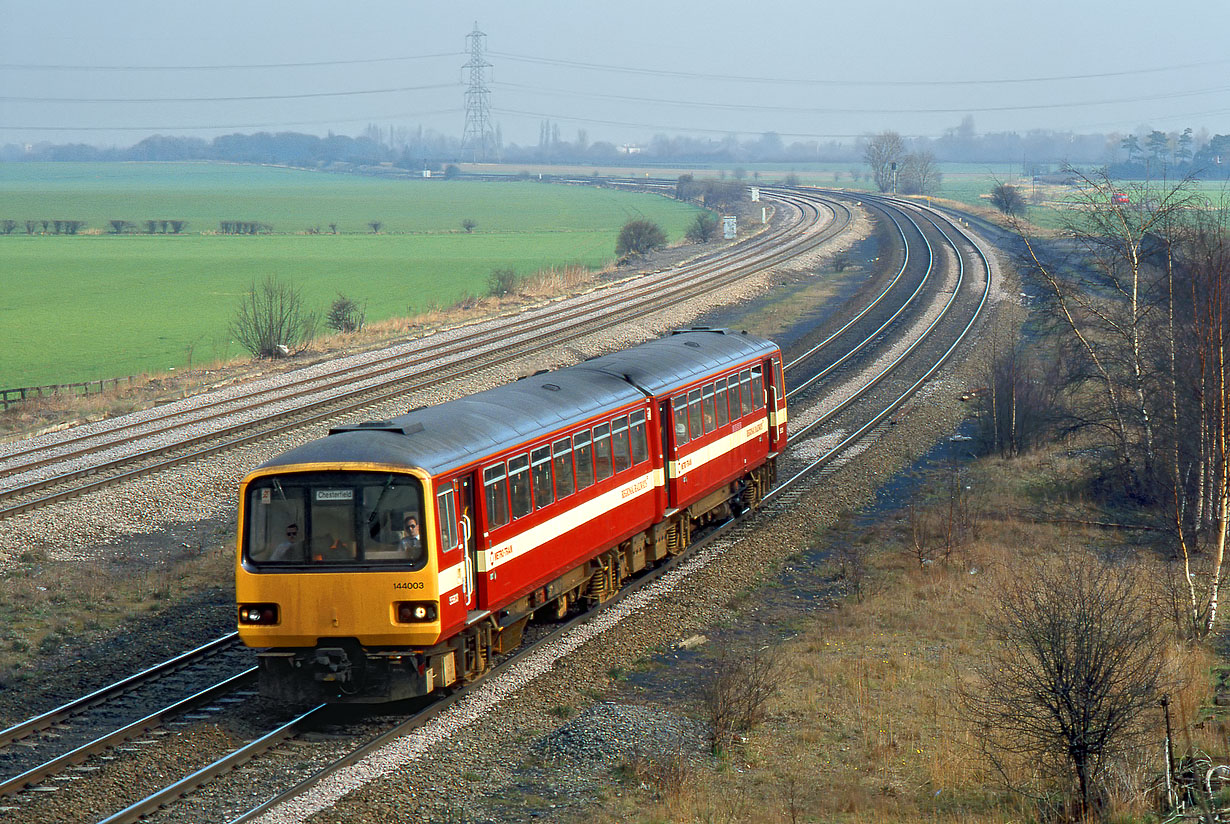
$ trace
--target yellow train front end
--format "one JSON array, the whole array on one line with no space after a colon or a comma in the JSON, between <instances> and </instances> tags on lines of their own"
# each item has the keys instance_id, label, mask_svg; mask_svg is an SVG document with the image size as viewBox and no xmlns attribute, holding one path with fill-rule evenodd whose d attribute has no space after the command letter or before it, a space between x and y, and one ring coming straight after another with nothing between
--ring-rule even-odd
<instances>
[{"instance_id":1,"label":"yellow train front end","mask_svg":"<svg viewBox=\"0 0 1230 824\"><path fill-rule=\"evenodd\" d=\"M316 463L268 467L254 471L241 486L236 582L239 636L247 646L258 649L261 691L264 696L287 702L381 702L423 695L453 680L452 657L437 646L441 636L438 555L429 536L437 535L430 480L423 470L369 463Z\"/></svg>"}]
</instances>

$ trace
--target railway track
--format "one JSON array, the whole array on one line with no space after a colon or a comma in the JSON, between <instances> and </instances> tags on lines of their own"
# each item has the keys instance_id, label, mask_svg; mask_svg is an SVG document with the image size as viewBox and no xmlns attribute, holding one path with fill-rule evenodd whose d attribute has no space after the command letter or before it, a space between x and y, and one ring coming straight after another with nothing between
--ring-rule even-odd
<instances>
[{"instance_id":1,"label":"railway track","mask_svg":"<svg viewBox=\"0 0 1230 824\"><path fill-rule=\"evenodd\" d=\"M562 309L554 302L477 331L462 331L441 342L398 347L358 362L347 359L253 393L239 389L104 424L81 434L66 434L0 449L0 520L79 495L91 490L160 471L319 422L346 415L448 379L461 378L506 361L551 348L728 285L762 269L795 256L841 233L851 220L849 207L782 192L776 201L793 211L793 218L783 226L719 256L629 282L616 289L599 290Z\"/></svg>"},{"instance_id":2,"label":"railway track","mask_svg":"<svg viewBox=\"0 0 1230 824\"><path fill-rule=\"evenodd\" d=\"M985 302L990 279L989 262L973 240L938 217L885 200L875 206L892 214L904 241L907 226L916 232L926 253L909 256L886 288L856 318L788 364L792 403L825 407L806 425L791 434L791 447L818 439L814 432L828 425L846 434L814 460L791 460L784 466L792 476L770 494L765 507L787 507L817 470L827 467L855 444L869 437L945 363L973 326ZM227 755L104 820L133 821L200 787L216 781L234 768L327 721L327 712L320 707ZM346 753L235 820L249 820L272 804L328 780L328 776L443 713L464 693L459 693L447 702L439 702L378 734L356 736L367 740L355 748L351 734L341 747ZM958 270L944 277L951 287L925 299L922 285L939 278L929 236L949 245L958 262ZM876 344L895 334L914 335L907 345L872 366ZM746 522L731 522L698 544L694 551L703 552L713 542L755 527ZM575 626L570 624L548 638L525 647L500 667L511 667ZM620 596L630 598L662 576L675 574L673 566L660 568ZM832 390L822 391L848 372L851 376L840 403L831 400ZM839 352L818 365L817 353ZM798 378L807 365L811 374ZM792 421L799 414L792 407ZM977 263L966 266L967 257Z\"/></svg>"}]
</instances>

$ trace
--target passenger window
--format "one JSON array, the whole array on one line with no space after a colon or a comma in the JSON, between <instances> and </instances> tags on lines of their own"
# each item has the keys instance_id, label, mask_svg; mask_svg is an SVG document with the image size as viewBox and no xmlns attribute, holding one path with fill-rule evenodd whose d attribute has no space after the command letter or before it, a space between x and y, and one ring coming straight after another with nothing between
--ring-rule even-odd
<instances>
[{"instance_id":1,"label":"passenger window","mask_svg":"<svg viewBox=\"0 0 1230 824\"><path fill-rule=\"evenodd\" d=\"M594 481L591 434L588 430L577 434L573 437L575 461L577 490L583 489L591 485Z\"/></svg>"},{"instance_id":2,"label":"passenger window","mask_svg":"<svg viewBox=\"0 0 1230 824\"><path fill-rule=\"evenodd\" d=\"M752 396L754 409L761 409L764 405L764 389L762 377L762 371L759 366L751 370L752 390Z\"/></svg>"},{"instance_id":3,"label":"passenger window","mask_svg":"<svg viewBox=\"0 0 1230 824\"><path fill-rule=\"evenodd\" d=\"M776 386L777 406L783 405L785 399L784 378L784 374L781 362L774 359L773 366L773 378Z\"/></svg>"},{"instance_id":4,"label":"passenger window","mask_svg":"<svg viewBox=\"0 0 1230 824\"><path fill-rule=\"evenodd\" d=\"M701 411L701 391L699 389L688 392L689 421L689 431L691 439L696 439L703 435Z\"/></svg>"},{"instance_id":5,"label":"passenger window","mask_svg":"<svg viewBox=\"0 0 1230 824\"><path fill-rule=\"evenodd\" d=\"M752 413L752 399L750 379L750 373L746 370L740 373L740 384L741 404L742 414L745 415Z\"/></svg>"},{"instance_id":6,"label":"passenger window","mask_svg":"<svg viewBox=\"0 0 1230 824\"><path fill-rule=\"evenodd\" d=\"M632 414L630 418L631 424L631 447L633 464L638 464L648 460L648 449L645 416L644 411L639 411Z\"/></svg>"},{"instance_id":7,"label":"passenger window","mask_svg":"<svg viewBox=\"0 0 1230 824\"><path fill-rule=\"evenodd\" d=\"M572 457L572 444L571 439L566 437L555 442L553 446L553 462L556 499L561 499L575 492Z\"/></svg>"},{"instance_id":8,"label":"passenger window","mask_svg":"<svg viewBox=\"0 0 1230 824\"><path fill-rule=\"evenodd\" d=\"M521 455L509 460L508 465L508 471L512 518L519 518L528 514L531 510L531 493L529 473L529 463L527 455Z\"/></svg>"},{"instance_id":9,"label":"passenger window","mask_svg":"<svg viewBox=\"0 0 1230 824\"><path fill-rule=\"evenodd\" d=\"M602 424L594 427L593 432L593 440L595 467L595 479L600 481L612 476L612 467L610 443L610 424Z\"/></svg>"},{"instance_id":10,"label":"passenger window","mask_svg":"<svg viewBox=\"0 0 1230 824\"><path fill-rule=\"evenodd\" d=\"M727 393L727 380L724 378L717 381L715 385L716 423L718 427L725 426L729 421L729 415Z\"/></svg>"},{"instance_id":11,"label":"passenger window","mask_svg":"<svg viewBox=\"0 0 1230 824\"><path fill-rule=\"evenodd\" d=\"M437 519L440 525L441 543L441 551L448 551L458 546L458 540L457 525L454 496L454 491L450 483L447 488L437 493Z\"/></svg>"},{"instance_id":12,"label":"passenger window","mask_svg":"<svg viewBox=\"0 0 1230 824\"><path fill-rule=\"evenodd\" d=\"M672 402L672 413L676 447L688 443L689 439L689 433L687 417L687 401L685 396L680 395L674 398Z\"/></svg>"},{"instance_id":13,"label":"passenger window","mask_svg":"<svg viewBox=\"0 0 1230 824\"><path fill-rule=\"evenodd\" d=\"M484 480L486 511L489 528L496 528L508 523L510 519L509 515L507 477L503 462L489 467L484 470Z\"/></svg>"},{"instance_id":14,"label":"passenger window","mask_svg":"<svg viewBox=\"0 0 1230 824\"><path fill-rule=\"evenodd\" d=\"M551 450L548 445L531 451L531 474L535 509L550 505L554 500L554 490L551 472Z\"/></svg>"},{"instance_id":15,"label":"passenger window","mask_svg":"<svg viewBox=\"0 0 1230 824\"><path fill-rule=\"evenodd\" d=\"M703 400L702 404L703 412L703 427L705 433L711 433L715 428L716 415L715 412L714 387L711 383L703 388Z\"/></svg>"},{"instance_id":16,"label":"passenger window","mask_svg":"<svg viewBox=\"0 0 1230 824\"><path fill-rule=\"evenodd\" d=\"M628 417L623 415L612 422L612 445L614 468L615 473L627 470L631 465L629 442Z\"/></svg>"}]
</instances>

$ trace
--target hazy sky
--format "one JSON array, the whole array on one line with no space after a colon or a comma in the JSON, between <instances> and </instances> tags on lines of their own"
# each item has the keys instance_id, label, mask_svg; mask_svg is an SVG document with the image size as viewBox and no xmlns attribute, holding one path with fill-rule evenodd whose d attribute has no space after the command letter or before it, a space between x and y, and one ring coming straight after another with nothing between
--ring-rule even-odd
<instances>
[{"instance_id":1,"label":"hazy sky","mask_svg":"<svg viewBox=\"0 0 1230 824\"><path fill-rule=\"evenodd\" d=\"M318 2L314 0L212 0L206 3L0 0L0 144L48 140L127 146L152 133L210 136L238 131L287 130L359 134L367 123L425 128L460 137L464 121L466 37L476 22L486 36L490 108L506 142L537 143L540 123L549 118L569 141L583 128L591 141L646 142L656 133L743 138L774 130L785 139L840 139L891 127L906 134L938 136L970 114L979 133L1037 128L1093 132L1191 128L1230 133L1230 5L1222 0L1034 0L1013 3L991 0L788 2L621 0L605 3L499 0L472 2Z\"/></svg>"}]
</instances>

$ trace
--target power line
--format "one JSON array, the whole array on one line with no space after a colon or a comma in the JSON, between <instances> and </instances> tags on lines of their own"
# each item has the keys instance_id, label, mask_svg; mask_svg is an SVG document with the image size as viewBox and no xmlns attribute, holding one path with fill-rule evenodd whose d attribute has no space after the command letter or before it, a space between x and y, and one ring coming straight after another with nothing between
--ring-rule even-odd
<instances>
[{"instance_id":1,"label":"power line","mask_svg":"<svg viewBox=\"0 0 1230 824\"><path fill-rule=\"evenodd\" d=\"M180 102L184 103L199 102L229 102L323 98L360 96L451 88L455 88L458 84L454 82L429 85L335 92L323 92L277 95L232 96L218 97L164 97L142 98L87 98L0 96L0 101L7 102L55 103L141 103Z\"/></svg>"},{"instance_id":2,"label":"power line","mask_svg":"<svg viewBox=\"0 0 1230 824\"><path fill-rule=\"evenodd\" d=\"M508 83L495 83L500 87L530 91L535 93L676 106L688 106L718 110L779 112L809 114L946 114L980 112L996 112L1083 108L1091 106L1146 102L1164 99L1226 93L1230 88L1225 86L1185 91L1168 91L1163 93L1122 98L1022 105L913 108L889 107L885 108L805 107L754 104L718 103L679 99L668 99L574 91Z\"/></svg>"},{"instance_id":3,"label":"power line","mask_svg":"<svg viewBox=\"0 0 1230 824\"><path fill-rule=\"evenodd\" d=\"M252 128L283 128L293 126L328 125L347 123L369 123L374 121L433 116L438 115L454 115L460 112L461 108L452 108L428 111L403 112L350 119L332 119L305 121L286 121L230 124L184 125L108 126L104 125L82 126L14 125L0 125L0 131L100 132L105 131L200 131Z\"/></svg>"},{"instance_id":4,"label":"power line","mask_svg":"<svg viewBox=\"0 0 1230 824\"><path fill-rule=\"evenodd\" d=\"M1114 78L1195 69L1203 69L1230 64L1230 60L1208 61L1162 67L1094 73L1016 78L954 80L848 80L801 78L781 78L705 73L592 63L498 52L490 52L495 56L518 62L651 76L768 84L859 87L896 86L907 87L930 86L983 86Z\"/></svg>"},{"instance_id":5,"label":"power line","mask_svg":"<svg viewBox=\"0 0 1230 824\"><path fill-rule=\"evenodd\" d=\"M121 72L168 71L202 71L317 67L386 63L460 56L458 51L434 54L398 56L394 57L279 63L249 64L171 65L152 66L146 65L77 65L55 64L0 64L0 70L47 71L114 71Z\"/></svg>"}]
</instances>

